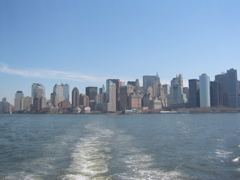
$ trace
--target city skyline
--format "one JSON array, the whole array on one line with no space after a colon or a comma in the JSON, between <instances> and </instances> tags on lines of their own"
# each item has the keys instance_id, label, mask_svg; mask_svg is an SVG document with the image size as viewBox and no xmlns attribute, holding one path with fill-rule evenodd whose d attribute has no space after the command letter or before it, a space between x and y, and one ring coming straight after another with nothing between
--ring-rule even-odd
<instances>
[{"instance_id":1,"label":"city skyline","mask_svg":"<svg viewBox=\"0 0 240 180\"><path fill-rule=\"evenodd\" d=\"M108 78L119 79L126 82L139 79L142 87L142 75L153 75L158 72L162 84L169 84L174 76L182 73L184 81L184 87L188 85L187 79L197 78L203 73L209 74L210 80L214 80L214 76L231 68L240 69L240 38L239 34L240 28L239 20L240 16L239 7L240 1L203 1L199 2L187 1L152 1L147 3L143 1L113 1L95 2L73 1L71 3L63 1L53 1L49 2L41 1L10 1L2 0L0 4L0 81L1 85L0 92L0 98L6 97L12 105L14 101L14 94L19 90L23 92L25 96L31 95L31 86L33 82L39 82L45 86L47 99L49 99L55 83L66 83L70 85L70 90L77 86L80 92L85 93L85 87L90 86L101 87Z\"/></svg>"},{"instance_id":2,"label":"city skyline","mask_svg":"<svg viewBox=\"0 0 240 180\"><path fill-rule=\"evenodd\" d=\"M80 88L76 86L71 88L71 84L65 83L56 83L54 84L52 89L49 93L45 91L45 85L41 83L37 82L32 83L29 87L30 89L30 94L27 94L20 89L22 88L18 88L15 93L11 96L13 100L13 104L7 97L1 97L2 100L2 98L6 98L8 102L12 105L14 105L14 102L16 97L16 93L20 92L24 94L24 97L34 97L34 96L38 97L42 97L46 98L47 101L52 99L52 95L54 95L56 90L57 85L58 86L67 86L67 92L65 95L68 97L64 100L70 101L68 102L72 103L72 91L77 88L80 96L80 94L87 95L90 87L90 89L94 88L96 92L96 95L100 94L100 89L102 89L102 86L108 86L108 81L110 81L114 80L123 83L121 86L119 84L119 88L121 87L125 87L128 83L135 82L130 80L123 81L120 79L106 79L104 83L100 86L93 86L95 85L90 86L82 87L83 91L79 90ZM154 77L158 77L162 86L164 85L168 85L170 89L169 89L169 94L171 93L170 88L176 86L172 84L172 83L176 81L180 77L182 84L183 82L182 87L187 87L188 89L191 85L189 81L196 80L200 81L202 75L204 75L208 76L209 80L209 86L207 89L211 90L210 89L210 82L215 82L219 80L218 77L224 75L226 75L228 71L232 70L236 71L236 75L237 75L237 69L232 68L234 69L224 70L226 71L219 74L215 74L213 79L206 73L201 74L197 77L196 77L189 79L185 79L183 75L181 74L174 76L173 76L171 81L167 83L162 83L161 79L158 74L154 75L143 75L141 79L134 79L137 80L142 83L138 84L140 85L140 87L144 89L144 78L148 77L152 78ZM44 89L44 91L40 90L38 94L34 95L34 90L36 86ZM236 80L238 80L237 76L235 76ZM182 91L180 94L183 93ZM148 85L151 86L153 85ZM188 102L189 98L187 101Z\"/></svg>"}]
</instances>

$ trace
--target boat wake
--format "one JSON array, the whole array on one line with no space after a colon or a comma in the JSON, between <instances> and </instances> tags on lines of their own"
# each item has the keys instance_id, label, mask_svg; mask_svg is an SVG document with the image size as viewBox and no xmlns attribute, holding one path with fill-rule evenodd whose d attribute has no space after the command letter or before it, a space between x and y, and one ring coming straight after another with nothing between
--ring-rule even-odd
<instances>
[{"instance_id":1,"label":"boat wake","mask_svg":"<svg viewBox=\"0 0 240 180\"><path fill-rule=\"evenodd\" d=\"M88 130L89 134L82 138L80 140L76 145L71 155L72 160L70 166L67 170L67 174L61 179L92 179L98 176L97 180L98 179L104 178L104 173L108 172L109 167L108 166L109 161L112 157L108 154L111 150L109 147L109 141L111 138L113 134L113 132L107 129L103 129L98 127L93 124L89 124L84 127Z\"/></svg>"}]
</instances>

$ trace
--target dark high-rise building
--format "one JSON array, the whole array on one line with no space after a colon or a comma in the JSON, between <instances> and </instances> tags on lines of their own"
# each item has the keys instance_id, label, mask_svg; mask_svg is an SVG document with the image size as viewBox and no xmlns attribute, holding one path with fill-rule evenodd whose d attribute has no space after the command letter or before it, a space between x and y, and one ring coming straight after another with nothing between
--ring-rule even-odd
<instances>
[{"instance_id":1,"label":"dark high-rise building","mask_svg":"<svg viewBox=\"0 0 240 180\"><path fill-rule=\"evenodd\" d=\"M97 87L86 87L86 94L89 98L89 105L91 109L91 110L95 110L96 102L96 100L98 89Z\"/></svg>"},{"instance_id":2,"label":"dark high-rise building","mask_svg":"<svg viewBox=\"0 0 240 180\"><path fill-rule=\"evenodd\" d=\"M89 98L90 102L92 99L94 102L98 91L98 88L96 87L86 87L86 94Z\"/></svg>"},{"instance_id":3,"label":"dark high-rise building","mask_svg":"<svg viewBox=\"0 0 240 180\"><path fill-rule=\"evenodd\" d=\"M144 76L143 77L143 88L146 92L148 88L148 87L152 87L154 84L156 80L156 76L152 76L146 75Z\"/></svg>"},{"instance_id":4,"label":"dark high-rise building","mask_svg":"<svg viewBox=\"0 0 240 180\"><path fill-rule=\"evenodd\" d=\"M150 108L150 99L151 101L150 95L151 94L147 93L143 96L142 101L142 106L145 107Z\"/></svg>"},{"instance_id":5,"label":"dark high-rise building","mask_svg":"<svg viewBox=\"0 0 240 180\"><path fill-rule=\"evenodd\" d=\"M231 69L227 71L228 81L228 91L229 107L231 108L235 108L239 107L239 96L238 98L239 92L239 85L237 77L237 70L233 69Z\"/></svg>"},{"instance_id":6,"label":"dark high-rise building","mask_svg":"<svg viewBox=\"0 0 240 180\"><path fill-rule=\"evenodd\" d=\"M72 91L72 107L73 109L79 106L79 92L78 88L74 87Z\"/></svg>"},{"instance_id":7,"label":"dark high-rise building","mask_svg":"<svg viewBox=\"0 0 240 180\"><path fill-rule=\"evenodd\" d=\"M128 87L126 86L122 86L124 87L120 87L120 110L124 110L126 108L127 110L128 106Z\"/></svg>"},{"instance_id":8,"label":"dark high-rise building","mask_svg":"<svg viewBox=\"0 0 240 180\"><path fill-rule=\"evenodd\" d=\"M188 103L189 107L194 107L192 108L199 107L200 107L199 89L199 80L197 79L189 79L189 98Z\"/></svg>"},{"instance_id":9,"label":"dark high-rise building","mask_svg":"<svg viewBox=\"0 0 240 180\"><path fill-rule=\"evenodd\" d=\"M218 82L216 81L211 81L210 84L210 103L212 107L218 107L219 105L219 91Z\"/></svg>"},{"instance_id":10,"label":"dark high-rise building","mask_svg":"<svg viewBox=\"0 0 240 180\"><path fill-rule=\"evenodd\" d=\"M228 107L228 77L226 73L223 73L215 76L215 81L218 82L219 96L219 106L224 106Z\"/></svg>"}]
</instances>

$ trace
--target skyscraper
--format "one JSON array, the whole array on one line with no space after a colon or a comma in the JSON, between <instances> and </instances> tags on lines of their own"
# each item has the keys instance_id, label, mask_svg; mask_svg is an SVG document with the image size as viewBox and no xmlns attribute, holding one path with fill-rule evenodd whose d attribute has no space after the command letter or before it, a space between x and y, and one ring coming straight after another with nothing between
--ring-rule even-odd
<instances>
[{"instance_id":1,"label":"skyscraper","mask_svg":"<svg viewBox=\"0 0 240 180\"><path fill-rule=\"evenodd\" d=\"M112 87L108 84L113 84L111 83L115 84L115 89L116 93L115 91L115 96L116 110L120 110L120 93L121 81L118 79L107 79L106 82L106 99L108 103L109 101L109 99L108 99L110 96L109 92L110 93L111 91L109 89L109 87Z\"/></svg>"},{"instance_id":2,"label":"skyscraper","mask_svg":"<svg viewBox=\"0 0 240 180\"><path fill-rule=\"evenodd\" d=\"M28 96L22 98L21 106L21 110L24 111L31 111L31 106L33 103L33 98Z\"/></svg>"},{"instance_id":3,"label":"skyscraper","mask_svg":"<svg viewBox=\"0 0 240 180\"><path fill-rule=\"evenodd\" d=\"M85 107L89 107L89 97L88 96L84 94L80 94L79 97L79 105Z\"/></svg>"},{"instance_id":4,"label":"skyscraper","mask_svg":"<svg viewBox=\"0 0 240 180\"><path fill-rule=\"evenodd\" d=\"M33 98L36 98L45 97L45 88L42 84L38 83L34 83L33 82L32 87L31 93Z\"/></svg>"},{"instance_id":5,"label":"skyscraper","mask_svg":"<svg viewBox=\"0 0 240 180\"><path fill-rule=\"evenodd\" d=\"M228 103L228 77L227 73L221 73L223 74L219 74L215 76L215 81L218 82L219 96L219 106L224 106L228 107L229 106Z\"/></svg>"},{"instance_id":6,"label":"skyscraper","mask_svg":"<svg viewBox=\"0 0 240 180\"><path fill-rule=\"evenodd\" d=\"M169 95L170 93L170 85L166 84L165 85L164 83L163 88L165 95Z\"/></svg>"},{"instance_id":7,"label":"skyscraper","mask_svg":"<svg viewBox=\"0 0 240 180\"><path fill-rule=\"evenodd\" d=\"M102 88L99 88L99 94L102 94L106 92L104 84L103 84Z\"/></svg>"},{"instance_id":8,"label":"skyscraper","mask_svg":"<svg viewBox=\"0 0 240 180\"><path fill-rule=\"evenodd\" d=\"M2 102L0 102L0 113L7 113L11 112L10 108L11 110L11 105L10 104L7 100L5 96L3 99L2 97Z\"/></svg>"},{"instance_id":9,"label":"skyscraper","mask_svg":"<svg viewBox=\"0 0 240 180\"><path fill-rule=\"evenodd\" d=\"M154 76L144 75L143 78L143 88L146 92L148 88L148 87L152 87L156 80L156 76Z\"/></svg>"},{"instance_id":10,"label":"skyscraper","mask_svg":"<svg viewBox=\"0 0 240 180\"><path fill-rule=\"evenodd\" d=\"M210 101L211 107L218 107L219 105L219 89L218 85L219 85L217 81L211 81L210 84Z\"/></svg>"},{"instance_id":11,"label":"skyscraper","mask_svg":"<svg viewBox=\"0 0 240 180\"><path fill-rule=\"evenodd\" d=\"M183 93L183 78L181 74L180 75L175 77L176 78L173 78L171 82L170 93L168 100L168 104L173 107L184 107L186 102L187 102L186 94Z\"/></svg>"},{"instance_id":12,"label":"skyscraper","mask_svg":"<svg viewBox=\"0 0 240 180\"><path fill-rule=\"evenodd\" d=\"M239 83L237 77L237 70L233 69L231 69L227 71L228 81L228 91L229 107L231 108L235 108L240 107L239 102Z\"/></svg>"},{"instance_id":13,"label":"skyscraper","mask_svg":"<svg viewBox=\"0 0 240 180\"><path fill-rule=\"evenodd\" d=\"M160 81L160 77L159 79L158 72L155 78L155 82L154 80L152 87L153 87L153 97L159 97L161 93L161 89L162 87Z\"/></svg>"},{"instance_id":14,"label":"skyscraper","mask_svg":"<svg viewBox=\"0 0 240 180\"><path fill-rule=\"evenodd\" d=\"M15 95L14 104L15 111L21 111L21 103L22 99L24 96L23 92L21 91L17 91Z\"/></svg>"},{"instance_id":15,"label":"skyscraper","mask_svg":"<svg viewBox=\"0 0 240 180\"><path fill-rule=\"evenodd\" d=\"M86 95L88 96L90 101L93 100L94 102L98 91L98 87L86 87Z\"/></svg>"},{"instance_id":16,"label":"skyscraper","mask_svg":"<svg viewBox=\"0 0 240 180\"><path fill-rule=\"evenodd\" d=\"M79 91L77 87L74 87L72 91L72 109L73 109L79 106Z\"/></svg>"},{"instance_id":17,"label":"skyscraper","mask_svg":"<svg viewBox=\"0 0 240 180\"><path fill-rule=\"evenodd\" d=\"M105 103L106 101L106 92L104 84L101 89L100 87L99 90L99 94L97 96L96 100L96 104L101 103Z\"/></svg>"},{"instance_id":18,"label":"skyscraper","mask_svg":"<svg viewBox=\"0 0 240 180\"><path fill-rule=\"evenodd\" d=\"M199 80L195 79L189 79L189 95L188 106L193 108L198 107L200 107L199 90Z\"/></svg>"},{"instance_id":19,"label":"skyscraper","mask_svg":"<svg viewBox=\"0 0 240 180\"><path fill-rule=\"evenodd\" d=\"M200 84L200 107L210 107L210 78L211 77L207 76L207 74L203 74L199 76Z\"/></svg>"},{"instance_id":20,"label":"skyscraper","mask_svg":"<svg viewBox=\"0 0 240 180\"><path fill-rule=\"evenodd\" d=\"M120 87L120 110L124 110L126 108L127 110L128 106L128 87L126 86L122 86L124 87ZM128 86L130 85L131 86L129 83Z\"/></svg>"},{"instance_id":21,"label":"skyscraper","mask_svg":"<svg viewBox=\"0 0 240 180\"><path fill-rule=\"evenodd\" d=\"M107 83L107 90L106 95L108 106L108 111L111 112L115 112L117 109L117 100L116 96L117 98L116 93L116 84L112 82L112 81L108 79L106 85Z\"/></svg>"},{"instance_id":22,"label":"skyscraper","mask_svg":"<svg viewBox=\"0 0 240 180\"><path fill-rule=\"evenodd\" d=\"M89 105L91 109L91 110L95 110L96 102L96 100L98 89L97 87L86 87L86 94L89 98Z\"/></svg>"},{"instance_id":23,"label":"skyscraper","mask_svg":"<svg viewBox=\"0 0 240 180\"><path fill-rule=\"evenodd\" d=\"M55 107L59 105L58 104L62 101L69 101L69 86L70 85L66 84L60 83L62 84L55 84L54 86L52 96L51 94L52 103Z\"/></svg>"}]
</instances>

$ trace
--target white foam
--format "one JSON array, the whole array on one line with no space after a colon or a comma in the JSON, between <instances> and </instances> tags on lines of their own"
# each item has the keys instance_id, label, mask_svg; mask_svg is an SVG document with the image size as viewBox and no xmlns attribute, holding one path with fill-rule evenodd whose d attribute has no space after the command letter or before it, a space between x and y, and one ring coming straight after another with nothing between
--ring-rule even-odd
<instances>
[{"instance_id":1,"label":"white foam","mask_svg":"<svg viewBox=\"0 0 240 180\"><path fill-rule=\"evenodd\" d=\"M134 140L135 140L133 136L126 135L124 134L120 134L116 140L117 149L119 150L119 157L118 161L121 161L123 165L126 169L125 173L119 173L111 175L108 179L109 180L119 179L126 180L137 180L150 179L148 180L155 179L183 179L184 175L177 171L165 172L157 168L153 168L155 165L155 161L153 157L149 154L144 153L144 148L140 148L134 147ZM186 175L185 178L186 180Z\"/></svg>"},{"instance_id":2,"label":"white foam","mask_svg":"<svg viewBox=\"0 0 240 180\"><path fill-rule=\"evenodd\" d=\"M224 158L228 158L230 154L231 154L233 153L228 151L222 150L216 150L216 152L215 152L217 156L217 157Z\"/></svg>"},{"instance_id":3,"label":"white foam","mask_svg":"<svg viewBox=\"0 0 240 180\"><path fill-rule=\"evenodd\" d=\"M232 160L234 162L240 162L240 157L238 157Z\"/></svg>"},{"instance_id":4,"label":"white foam","mask_svg":"<svg viewBox=\"0 0 240 180\"><path fill-rule=\"evenodd\" d=\"M61 178L66 179L92 179L96 176L98 176L108 171L108 163L111 158L112 157L108 154L111 150L109 146L109 141L113 135L113 132L107 129L98 128L93 124L89 124L84 127L89 131L89 134L81 138L79 142L75 147L71 155L72 159L71 165L68 169L68 174Z\"/></svg>"},{"instance_id":5,"label":"white foam","mask_svg":"<svg viewBox=\"0 0 240 180\"><path fill-rule=\"evenodd\" d=\"M166 172L159 170L141 170L139 171L134 173L130 172L124 173L115 174L109 177L107 180L121 179L124 180L141 180L145 179L152 180L160 179L163 180L180 179L190 179L186 176L185 176L179 172L175 171Z\"/></svg>"},{"instance_id":6,"label":"white foam","mask_svg":"<svg viewBox=\"0 0 240 180\"><path fill-rule=\"evenodd\" d=\"M17 172L19 173L15 173L4 178L4 180L14 180L18 179L25 180L37 180L35 179L39 180L43 180L44 179L40 178L37 176L33 174L28 174L24 172Z\"/></svg>"}]
</instances>

